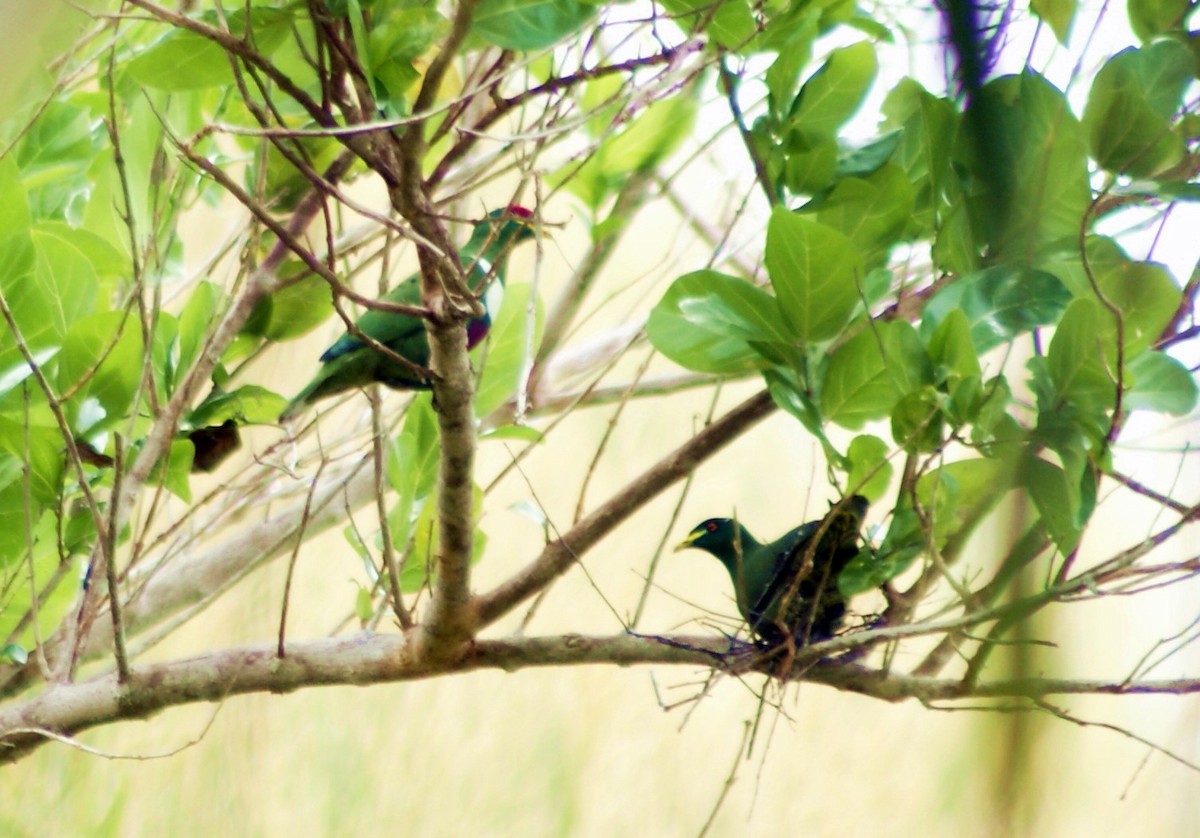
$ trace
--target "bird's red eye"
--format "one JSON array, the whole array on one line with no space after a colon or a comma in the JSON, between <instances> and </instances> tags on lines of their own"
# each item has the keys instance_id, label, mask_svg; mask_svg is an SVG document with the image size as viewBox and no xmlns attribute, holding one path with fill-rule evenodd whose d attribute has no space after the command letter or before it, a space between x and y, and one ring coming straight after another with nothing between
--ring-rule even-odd
<instances>
[{"instance_id":1,"label":"bird's red eye","mask_svg":"<svg viewBox=\"0 0 1200 838\"><path fill-rule=\"evenodd\" d=\"M718 528L718 524L714 521L710 521L706 526L707 532L716 532Z\"/></svg>"}]
</instances>

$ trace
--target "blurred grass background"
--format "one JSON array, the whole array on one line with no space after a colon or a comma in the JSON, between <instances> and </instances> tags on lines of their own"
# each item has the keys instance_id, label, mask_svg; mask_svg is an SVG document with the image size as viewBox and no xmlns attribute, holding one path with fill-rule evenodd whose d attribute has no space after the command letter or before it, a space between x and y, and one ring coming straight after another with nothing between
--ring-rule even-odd
<instances>
[{"instance_id":1,"label":"blurred grass background","mask_svg":"<svg viewBox=\"0 0 1200 838\"><path fill-rule=\"evenodd\" d=\"M235 698L219 707L191 706L83 734L83 743L120 759L107 759L50 743L0 777L0 836L310 836L387 833L409 836L694 836L701 832L730 777L733 783L711 825L711 835L969 836L1192 835L1200 832L1198 774L1141 743L1101 727L1080 727L1040 715L924 708L914 701L893 705L804 683L786 688L780 709L760 707L761 680L720 679L701 697L708 672L681 668L588 668L479 673L423 682ZM669 545L705 516L737 514L758 534L771 537L824 509L823 477L814 446L793 420L776 414L701 469ZM1122 677L1147 649L1147 639L1181 630L1197 611L1195 585L1047 611L1036 629L1063 642L1029 656L1034 673ZM585 557L589 578L575 569L555 587L529 628L531 634L566 631L617 632L634 606L643 583L640 574L666 526L676 495L652 503ZM597 502L691 433L708 410L708 394L695 393L630 405L599 467L589 497ZM229 644L271 641L277 628L285 567L265 567L146 658L169 659ZM360 565L337 531L307 546L298 564L289 637L325 635L351 609ZM725 571L701 553L664 556L641 631L706 630L705 613L733 614ZM1119 726L1200 762L1200 706L1193 697L1088 697L1053 700L1079 717ZM612 410L582 410L525 465L526 475L560 527L570 520L578 484ZM530 493L515 474L488 501L489 550L473 586L484 591L537 554L543 538L537 526L506 508ZM8 65L5 84L21 84L22 63L42 61L66 41L48 23L69 6L0 2L0 26L32 37L17 39L29 53ZM1132 502L1100 516L1084 543L1104 552L1131 543L1149 528L1154 509ZM1178 469L1178 454L1137 452L1133 473ZM1159 677L1200 671L1200 657L1189 647L1155 674ZM504 447L490 442L481 450L482 474L493 474L509 460ZM1183 427L1153 442L1160 450L1195 440L1195 429ZM724 410L755 390L757 384L730 386L720 401ZM298 387L308 371L294 356L277 361ZM737 756L746 730L760 720L749 757ZM276 440L275 431L250 435L251 449ZM524 612L520 610L490 632L512 631ZM988 673L999 677L1011 663L998 654ZM981 555L1004 533L978 535ZM659 234L653 222L643 222L647 242ZM568 254L576 247L568 236L556 246ZM668 712L661 706L700 697Z\"/></svg>"}]
</instances>

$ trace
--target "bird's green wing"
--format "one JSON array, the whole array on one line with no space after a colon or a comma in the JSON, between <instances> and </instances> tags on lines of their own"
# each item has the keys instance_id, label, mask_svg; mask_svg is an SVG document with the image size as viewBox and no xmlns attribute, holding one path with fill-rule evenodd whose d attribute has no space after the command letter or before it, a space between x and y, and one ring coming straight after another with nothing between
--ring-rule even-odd
<instances>
[{"instance_id":1,"label":"bird's green wing","mask_svg":"<svg viewBox=\"0 0 1200 838\"><path fill-rule=\"evenodd\" d=\"M364 313L356 322L356 326L362 333L422 366L428 362L424 320L415 316L371 309ZM421 304L419 277L414 275L403 281L380 299L389 302L414 306ZM358 337L348 331L323 353L320 360L327 362L367 345ZM424 348L424 359L419 359L405 350L419 339ZM416 346L416 355L422 355L420 348Z\"/></svg>"}]
</instances>

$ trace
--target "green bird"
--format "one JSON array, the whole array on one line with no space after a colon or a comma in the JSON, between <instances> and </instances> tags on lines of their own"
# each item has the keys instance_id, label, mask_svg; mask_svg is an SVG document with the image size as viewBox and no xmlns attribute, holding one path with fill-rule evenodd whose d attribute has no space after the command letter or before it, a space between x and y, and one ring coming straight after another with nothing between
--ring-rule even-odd
<instances>
[{"instance_id":1,"label":"green bird","mask_svg":"<svg viewBox=\"0 0 1200 838\"><path fill-rule=\"evenodd\" d=\"M858 536L869 501L860 495L854 495L824 519L805 523L770 543L762 544L741 524L729 518L712 518L701 523L674 549L699 548L715 556L728 570L734 585L737 607L755 635L766 644L772 646L784 641L789 633L799 642L815 642L832 637L845 612L845 602L837 587L838 575L859 551ZM813 539L827 520L828 525L813 552L811 572L797 583L797 575Z\"/></svg>"},{"instance_id":2,"label":"green bird","mask_svg":"<svg viewBox=\"0 0 1200 838\"><path fill-rule=\"evenodd\" d=\"M279 418L282 423L293 419L314 402L344 391L378 382L394 389L430 389L431 382L365 342L350 332L346 332L320 356L321 367L315 377L284 409ZM460 261L468 271L467 286L478 294L489 275L495 280L491 287L500 290L505 282L507 257L515 245L535 237L531 211L517 205L491 212L475 228L470 238L459 250ZM370 309L355 322L359 331L419 367L429 367L430 355L425 320L419 316ZM487 336L497 304L488 292L483 299L484 313L467 323L468 348L472 348ZM382 297L383 301L417 306L421 304L420 275L414 275L403 281Z\"/></svg>"}]
</instances>

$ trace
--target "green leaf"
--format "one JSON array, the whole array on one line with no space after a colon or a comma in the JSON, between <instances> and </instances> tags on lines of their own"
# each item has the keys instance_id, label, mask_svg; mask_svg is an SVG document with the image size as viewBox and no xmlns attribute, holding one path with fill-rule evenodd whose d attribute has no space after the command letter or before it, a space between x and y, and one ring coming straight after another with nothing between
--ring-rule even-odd
<instances>
[{"instance_id":1,"label":"green leaf","mask_svg":"<svg viewBox=\"0 0 1200 838\"><path fill-rule=\"evenodd\" d=\"M1051 537L1064 555L1069 554L1078 544L1081 532L1078 516L1081 508L1081 501L1078 490L1067 479L1063 470L1034 456L1030 456L1022 466L1022 483L1029 493Z\"/></svg>"},{"instance_id":2,"label":"green leaf","mask_svg":"<svg viewBox=\"0 0 1200 838\"><path fill-rule=\"evenodd\" d=\"M128 63L127 70L134 79L147 87L171 91L189 91L234 84L229 53L217 43L201 35L182 28L171 28L153 45ZM252 37L255 50L268 57L291 35L294 16L290 10L260 7L251 8L249 33L247 32L245 11L238 9L229 12L224 16L233 35ZM198 19L212 26L220 26L216 13L200 14Z\"/></svg>"},{"instance_id":3,"label":"green leaf","mask_svg":"<svg viewBox=\"0 0 1200 838\"><path fill-rule=\"evenodd\" d=\"M979 207L979 215L990 223L989 233L999 257L1024 265L1048 244L1078 234L1080 221L1092 201L1084 130L1074 116L1064 94L1035 72L1027 71L1018 76L1002 77L986 84L981 96L981 106L993 121L983 142L969 144L972 168L983 182L1001 181L1006 188L1008 201L1002 213L995 212L996 195L984 194L979 197L990 204Z\"/></svg>"},{"instance_id":4,"label":"green leaf","mask_svg":"<svg viewBox=\"0 0 1200 838\"><path fill-rule=\"evenodd\" d=\"M783 315L802 345L831 339L840 333L860 299L859 285L865 274L859 253L850 240L841 233L818 222L796 215L781 207L775 207L769 222L765 254L765 263Z\"/></svg>"},{"instance_id":5,"label":"green leaf","mask_svg":"<svg viewBox=\"0 0 1200 838\"><path fill-rule=\"evenodd\" d=\"M683 91L670 98L657 101L640 113L626 129L601 145L597 152L603 174L611 178L656 165L670 154L690 134L698 108L698 100L688 91Z\"/></svg>"},{"instance_id":6,"label":"green leaf","mask_svg":"<svg viewBox=\"0 0 1200 838\"><path fill-rule=\"evenodd\" d=\"M838 146L836 139L832 137L804 134L789 140L787 149L775 149L775 156L782 161L783 179L788 189L795 194L815 194L828 187L834 180L837 168Z\"/></svg>"},{"instance_id":7,"label":"green leaf","mask_svg":"<svg viewBox=\"0 0 1200 838\"><path fill-rule=\"evenodd\" d=\"M219 426L228 420L233 420L239 425L253 424L274 425L287 402L285 398L258 385L246 385L229 392L213 392L193 411L188 415L187 424L194 428Z\"/></svg>"},{"instance_id":8,"label":"green leaf","mask_svg":"<svg viewBox=\"0 0 1200 838\"><path fill-rule=\"evenodd\" d=\"M20 645L15 643L6 643L0 650L0 663L17 666L23 666L28 660L28 653L26 649Z\"/></svg>"},{"instance_id":9,"label":"green leaf","mask_svg":"<svg viewBox=\"0 0 1200 838\"><path fill-rule=\"evenodd\" d=\"M508 283L505 289L504 298L483 350L485 361L476 391L475 400L476 416L487 416L512 398L520 383L520 376L527 363L533 360L527 356L529 352L536 353L540 344L544 315L540 299L535 300L532 324L529 310L532 287L529 283ZM532 337L527 333L532 327Z\"/></svg>"},{"instance_id":10,"label":"green leaf","mask_svg":"<svg viewBox=\"0 0 1200 838\"><path fill-rule=\"evenodd\" d=\"M720 46L733 51L740 51L748 45L757 33L757 24L746 0L723 0L713 13L706 28L706 33Z\"/></svg>"},{"instance_id":11,"label":"green leaf","mask_svg":"<svg viewBox=\"0 0 1200 838\"><path fill-rule=\"evenodd\" d=\"M863 41L850 46L833 50L821 68L805 82L792 106L792 122L806 132L831 136L856 112L869 91L877 70L877 61L874 48L869 42Z\"/></svg>"},{"instance_id":12,"label":"green leaf","mask_svg":"<svg viewBox=\"0 0 1200 838\"><path fill-rule=\"evenodd\" d=\"M933 387L924 387L904 394L892 409L890 418L892 435L896 443L913 452L936 452L944 446L944 417L941 409L942 401L940 395Z\"/></svg>"},{"instance_id":13,"label":"green leaf","mask_svg":"<svg viewBox=\"0 0 1200 838\"><path fill-rule=\"evenodd\" d=\"M1129 48L1111 57L1100 70L1093 83L1083 117L1093 155L1098 163L1108 170L1138 177L1149 176L1178 162L1184 151L1183 137L1171 130L1171 120L1179 107L1184 90L1193 77L1193 59L1187 47L1177 41L1163 40L1141 49Z\"/></svg>"},{"instance_id":14,"label":"green leaf","mask_svg":"<svg viewBox=\"0 0 1200 838\"><path fill-rule=\"evenodd\" d=\"M900 321L872 323L836 350L829 359L821 392L821 408L826 418L850 429L858 429L867 421L887 416L900 398L912 391L932 382L932 370L916 331L910 324Z\"/></svg>"},{"instance_id":15,"label":"green leaf","mask_svg":"<svg viewBox=\"0 0 1200 838\"><path fill-rule=\"evenodd\" d=\"M1152 41L1156 37L1180 29L1184 19L1192 7L1188 0L1127 0L1126 9L1134 32L1143 43Z\"/></svg>"},{"instance_id":16,"label":"green leaf","mask_svg":"<svg viewBox=\"0 0 1200 838\"><path fill-rule=\"evenodd\" d=\"M186 503L191 503L190 480L195 449L191 441L185 438L172 440L165 466L161 460L155 465L151 473L150 482L155 483L161 482L166 489Z\"/></svg>"},{"instance_id":17,"label":"green leaf","mask_svg":"<svg viewBox=\"0 0 1200 838\"><path fill-rule=\"evenodd\" d=\"M46 510L39 515L35 514L32 530L32 545L26 542L27 524L23 521L15 528L21 541L18 555L22 560L13 569L20 579L0 572L0 582L5 592L3 607L0 611L0 638L11 638L20 648L32 648L38 637L45 638L51 634L66 614L78 591L78 575L77 562L68 562L67 544L60 553L57 518L53 510ZM31 609L31 587L39 592L36 634L33 625ZM28 616L30 621L18 632L18 624ZM31 564L34 579L28 579ZM5 563L0 555L0 568Z\"/></svg>"},{"instance_id":18,"label":"green leaf","mask_svg":"<svg viewBox=\"0 0 1200 838\"><path fill-rule=\"evenodd\" d=\"M580 104L582 112L589 115L586 126L589 135L594 138L601 138L608 135L616 118L622 110L622 91L626 82L618 74L610 74L591 79L584 84Z\"/></svg>"},{"instance_id":19,"label":"green leaf","mask_svg":"<svg viewBox=\"0 0 1200 838\"><path fill-rule=\"evenodd\" d=\"M361 5L359 0L346 0L346 16L350 25L352 38L356 51L356 55L366 77L372 98L378 98L374 83L375 76L372 65L365 22Z\"/></svg>"},{"instance_id":20,"label":"green leaf","mask_svg":"<svg viewBox=\"0 0 1200 838\"><path fill-rule=\"evenodd\" d=\"M847 598L875 588L905 571L916 557L922 553L925 547L925 542L917 516L911 509L899 508L894 514L886 536L876 554L866 547L846 565L838 579L838 590Z\"/></svg>"},{"instance_id":21,"label":"green leaf","mask_svg":"<svg viewBox=\"0 0 1200 838\"><path fill-rule=\"evenodd\" d=\"M1077 0L1031 0L1031 10L1043 21L1050 26L1060 44L1066 46L1077 9Z\"/></svg>"},{"instance_id":22,"label":"green leaf","mask_svg":"<svg viewBox=\"0 0 1200 838\"><path fill-rule=\"evenodd\" d=\"M0 195L4 195L4 200L0 202L0 235L11 236L27 230L32 224L26 191L21 181L21 174L14 156L7 155L0 160Z\"/></svg>"},{"instance_id":23,"label":"green leaf","mask_svg":"<svg viewBox=\"0 0 1200 838\"><path fill-rule=\"evenodd\" d=\"M91 315L76 322L66 336L59 356L58 383L60 392L76 390L70 402L70 415L78 418L77 431L92 433L96 430L111 426L126 417L141 382L144 358L141 328L136 315L120 311L109 311ZM95 399L103 409L103 416L87 418L79 412L87 399Z\"/></svg>"},{"instance_id":24,"label":"green leaf","mask_svg":"<svg viewBox=\"0 0 1200 838\"><path fill-rule=\"evenodd\" d=\"M1059 260L1045 260L1042 267L1055 273L1077 298L1097 299L1093 281L1105 299L1120 311L1127 355L1134 355L1151 346L1160 336L1180 304L1182 292L1167 270L1157 263L1132 261L1114 240L1094 235L1086 243L1087 269L1076 252Z\"/></svg>"},{"instance_id":25,"label":"green leaf","mask_svg":"<svg viewBox=\"0 0 1200 838\"><path fill-rule=\"evenodd\" d=\"M962 278L938 292L927 304L922 316L921 334L930 341L938 327L952 312L961 311L970 323L970 334L977 353L981 354L1035 327L1054 323L1070 301L1070 292L1056 276L1045 271L1028 269L1009 265L999 265Z\"/></svg>"},{"instance_id":26,"label":"green leaf","mask_svg":"<svg viewBox=\"0 0 1200 838\"><path fill-rule=\"evenodd\" d=\"M933 538L941 549L953 538L960 540L968 533L967 528L978 524L992 508L996 506L1013 485L1016 472L1016 461L993 458L975 458L953 462L925 474L918 480L917 491L918 499L933 524Z\"/></svg>"},{"instance_id":27,"label":"green leaf","mask_svg":"<svg viewBox=\"0 0 1200 838\"><path fill-rule=\"evenodd\" d=\"M531 426L525 425L505 425L499 427L481 430L478 437L480 441L491 440L514 440L532 443L541 441L544 437L543 432Z\"/></svg>"},{"instance_id":28,"label":"green leaf","mask_svg":"<svg viewBox=\"0 0 1200 838\"><path fill-rule=\"evenodd\" d=\"M30 471L30 494L37 503L47 505L58 502L64 468L63 448L65 444L58 428L35 425L28 426L22 421L16 421L0 416L0 452L6 452L28 466ZM21 496L25 494L23 486L12 483L9 488L19 487ZM21 503L13 505L20 510ZM23 523L19 531L23 533Z\"/></svg>"},{"instance_id":29,"label":"green leaf","mask_svg":"<svg viewBox=\"0 0 1200 838\"><path fill-rule=\"evenodd\" d=\"M438 433L430 397L424 394L412 400L401 432L394 440L388 452L387 473L390 484L397 494L397 500L388 514L388 523L393 543L399 549L407 545L413 533L413 524L433 489L438 469Z\"/></svg>"},{"instance_id":30,"label":"green leaf","mask_svg":"<svg viewBox=\"0 0 1200 838\"><path fill-rule=\"evenodd\" d=\"M358 584L355 599L355 604L354 608L356 617L364 624L368 623L374 615L374 604L370 589Z\"/></svg>"},{"instance_id":31,"label":"green leaf","mask_svg":"<svg viewBox=\"0 0 1200 838\"><path fill-rule=\"evenodd\" d=\"M971 328L965 312L958 307L949 311L927 340L927 350L939 381L951 376L962 378L978 378L982 372L977 352L971 336Z\"/></svg>"},{"instance_id":32,"label":"green leaf","mask_svg":"<svg viewBox=\"0 0 1200 838\"><path fill-rule=\"evenodd\" d=\"M404 98L420 75L413 62L425 53L450 30L450 22L434 8L405 8L398 4L388 10L386 15L376 22L369 35L370 65L375 78L386 87L386 97L400 114L408 112L408 101Z\"/></svg>"},{"instance_id":33,"label":"green leaf","mask_svg":"<svg viewBox=\"0 0 1200 838\"><path fill-rule=\"evenodd\" d=\"M879 171L894 154L900 143L902 132L893 129L861 145L840 147L835 173L838 178L857 177L865 177Z\"/></svg>"},{"instance_id":34,"label":"green leaf","mask_svg":"<svg viewBox=\"0 0 1200 838\"><path fill-rule=\"evenodd\" d=\"M1069 306L1056 330L1046 356L1046 368L1059 400L1073 402L1082 407L1106 409L1114 405L1117 355L1115 344L1115 327L1109 314L1094 300L1078 299Z\"/></svg>"},{"instance_id":35,"label":"green leaf","mask_svg":"<svg viewBox=\"0 0 1200 838\"><path fill-rule=\"evenodd\" d=\"M651 344L668 358L683 367L697 371L719 374L734 374L754 371L766 365L765 359L747 341L746 334L759 321L776 331L787 332L777 311L772 317L775 300L746 281L705 269L678 277L651 312L646 329Z\"/></svg>"},{"instance_id":36,"label":"green leaf","mask_svg":"<svg viewBox=\"0 0 1200 838\"><path fill-rule=\"evenodd\" d=\"M830 193L815 205L816 217L819 222L845 234L869 263L882 261L910 221L914 206L914 197L911 183L897 166L885 165L864 178L848 177L839 180Z\"/></svg>"},{"instance_id":37,"label":"green leaf","mask_svg":"<svg viewBox=\"0 0 1200 838\"><path fill-rule=\"evenodd\" d=\"M472 20L472 31L493 45L509 50L526 51L543 49L582 29L595 13L595 6L575 0L482 0Z\"/></svg>"},{"instance_id":38,"label":"green leaf","mask_svg":"<svg viewBox=\"0 0 1200 838\"><path fill-rule=\"evenodd\" d=\"M884 440L869 434L855 436L847 450L847 458L851 464L847 479L847 491L863 495L874 502L880 500L886 491L892 476L893 468L888 459L889 449Z\"/></svg>"},{"instance_id":39,"label":"green leaf","mask_svg":"<svg viewBox=\"0 0 1200 838\"><path fill-rule=\"evenodd\" d=\"M270 315L262 331L262 336L273 341L291 340L307 334L326 320L333 311L332 296L328 283L320 277L310 276L288 285L273 293L270 299Z\"/></svg>"},{"instance_id":40,"label":"green leaf","mask_svg":"<svg viewBox=\"0 0 1200 838\"><path fill-rule=\"evenodd\" d=\"M797 14L789 14L786 19L782 16L772 19L762 33L762 46L777 50L777 57L767 70L764 77L768 92L768 112L779 118L784 118L794 99L800 74L811 58L813 41L817 34L817 16L812 9L804 9Z\"/></svg>"},{"instance_id":41,"label":"green leaf","mask_svg":"<svg viewBox=\"0 0 1200 838\"><path fill-rule=\"evenodd\" d=\"M92 232L55 221L40 220L34 228L39 246L47 247L68 248L76 252L84 260L89 263L96 275L113 278L123 278L129 275L130 261L127 255L107 240Z\"/></svg>"},{"instance_id":42,"label":"green leaf","mask_svg":"<svg viewBox=\"0 0 1200 838\"><path fill-rule=\"evenodd\" d=\"M1158 411L1180 416L1190 413L1196 406L1198 393L1196 380L1186 367L1176 359L1162 352L1148 351L1136 356L1127 367L1133 381L1132 388L1125 394L1124 403L1127 408Z\"/></svg>"},{"instance_id":43,"label":"green leaf","mask_svg":"<svg viewBox=\"0 0 1200 838\"><path fill-rule=\"evenodd\" d=\"M177 344L178 348L178 357L175 362L177 371L186 371L197 358L204 343L214 326L214 319L219 306L223 305L225 300L224 292L216 285L207 281L201 281L196 286L180 314L178 322L179 328Z\"/></svg>"}]
</instances>

